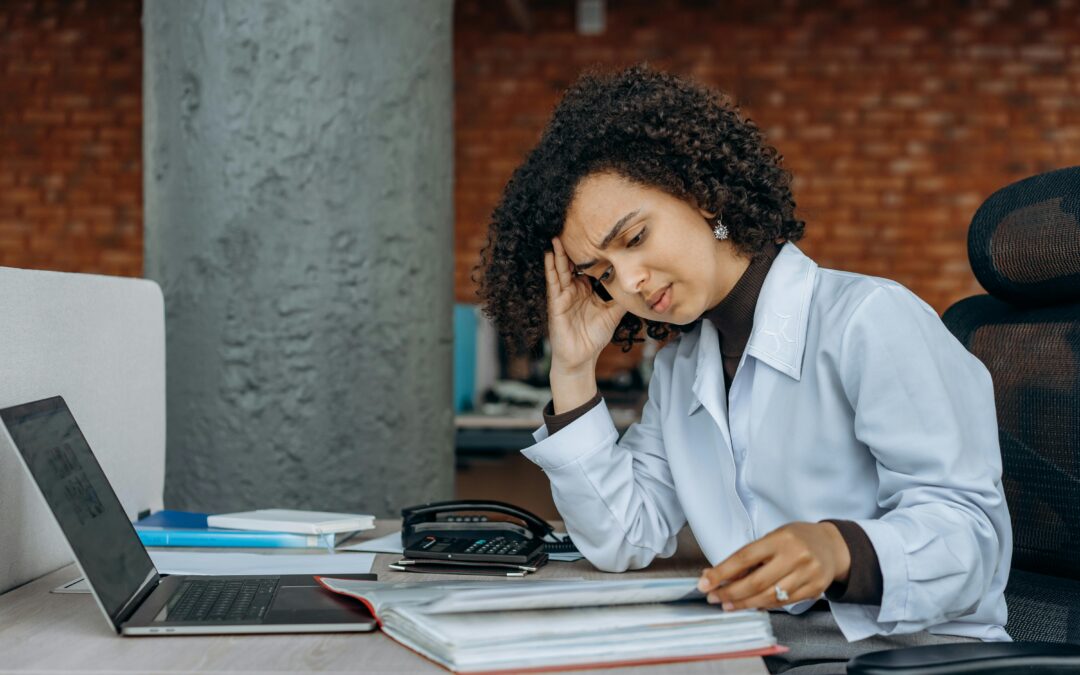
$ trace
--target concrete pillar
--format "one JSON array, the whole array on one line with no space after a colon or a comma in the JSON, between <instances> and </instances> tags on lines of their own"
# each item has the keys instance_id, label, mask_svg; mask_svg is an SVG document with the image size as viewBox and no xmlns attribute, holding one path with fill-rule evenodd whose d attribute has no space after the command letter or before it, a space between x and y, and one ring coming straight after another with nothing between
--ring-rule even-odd
<instances>
[{"instance_id":1,"label":"concrete pillar","mask_svg":"<svg viewBox=\"0 0 1080 675\"><path fill-rule=\"evenodd\" d=\"M145 272L165 290L167 342L167 467L165 500L167 507L214 511L281 506L394 514L404 504L451 497L453 480L452 357L453 248L451 0L263 0L246 2L146 0L144 10L144 98Z\"/></svg>"}]
</instances>

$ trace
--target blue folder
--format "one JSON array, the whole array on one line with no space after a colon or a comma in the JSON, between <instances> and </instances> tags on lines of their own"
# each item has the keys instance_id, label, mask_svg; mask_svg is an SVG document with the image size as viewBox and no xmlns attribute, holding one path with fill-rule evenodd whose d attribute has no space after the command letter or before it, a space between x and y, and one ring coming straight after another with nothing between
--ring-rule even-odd
<instances>
[{"instance_id":1,"label":"blue folder","mask_svg":"<svg viewBox=\"0 0 1080 675\"><path fill-rule=\"evenodd\" d=\"M144 546L248 547L257 548L332 548L339 539L347 538L348 533L314 535L215 528L207 526L207 514L169 510L163 510L134 522L134 528Z\"/></svg>"}]
</instances>

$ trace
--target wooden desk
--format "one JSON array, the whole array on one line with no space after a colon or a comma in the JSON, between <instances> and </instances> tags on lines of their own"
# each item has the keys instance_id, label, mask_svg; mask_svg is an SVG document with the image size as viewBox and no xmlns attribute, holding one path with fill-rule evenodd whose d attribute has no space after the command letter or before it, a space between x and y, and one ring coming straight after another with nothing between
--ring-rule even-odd
<instances>
[{"instance_id":1,"label":"wooden desk","mask_svg":"<svg viewBox=\"0 0 1080 675\"><path fill-rule=\"evenodd\" d=\"M439 673L448 672L392 641L381 633L353 634L143 637L120 637L114 634L89 594L52 594L48 591L79 575L73 564L0 596L0 672L52 671L95 672L262 672ZM694 542L684 530L679 554L634 575L658 577L696 576L705 563ZM761 675L768 672L759 658L677 664L680 673ZM589 579L615 578L621 576L599 572L584 560L573 563L549 562L533 578L583 577ZM478 578L425 575L397 572L386 567L399 556L378 554L373 570L381 580L470 579ZM600 670L587 672L648 674L673 672L670 665ZM357 540L385 534L399 527L399 521L379 520L376 529L362 534Z\"/></svg>"}]
</instances>

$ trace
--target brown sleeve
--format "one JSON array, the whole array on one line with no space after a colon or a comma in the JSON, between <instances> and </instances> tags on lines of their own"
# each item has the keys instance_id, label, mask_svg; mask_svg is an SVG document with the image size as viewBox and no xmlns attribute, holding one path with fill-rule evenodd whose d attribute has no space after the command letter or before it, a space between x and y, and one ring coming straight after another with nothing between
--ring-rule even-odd
<instances>
[{"instance_id":1,"label":"brown sleeve","mask_svg":"<svg viewBox=\"0 0 1080 675\"><path fill-rule=\"evenodd\" d=\"M821 522L829 522L837 527L849 550L851 562L847 583L835 582L826 590L825 595L828 600L841 603L880 605L883 593L883 581L879 559L865 531L857 524L851 521L830 519Z\"/></svg>"},{"instance_id":2,"label":"brown sleeve","mask_svg":"<svg viewBox=\"0 0 1080 675\"><path fill-rule=\"evenodd\" d=\"M598 391L592 399L572 410L558 414L554 413L552 400L544 407L543 412L544 421L549 436L554 434L572 423L599 404L602 399Z\"/></svg>"}]
</instances>

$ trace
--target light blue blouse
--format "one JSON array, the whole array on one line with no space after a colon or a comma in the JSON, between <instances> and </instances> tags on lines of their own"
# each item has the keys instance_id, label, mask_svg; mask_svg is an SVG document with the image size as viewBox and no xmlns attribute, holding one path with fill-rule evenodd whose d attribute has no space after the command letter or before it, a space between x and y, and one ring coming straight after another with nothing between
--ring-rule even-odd
<instances>
[{"instance_id":1,"label":"light blue blouse","mask_svg":"<svg viewBox=\"0 0 1080 675\"><path fill-rule=\"evenodd\" d=\"M896 282L821 268L788 242L770 268L756 306L753 331L727 396L716 330L708 320L658 352L641 422L632 426L620 441L605 405L599 405L551 437L543 426L523 454L542 468L550 479L554 500L580 550L597 568L614 571L640 568L674 553L677 533L687 523L709 561L715 565L746 544L791 521L853 520L865 530L878 556L883 576L882 605L830 604L835 618L847 639L920 631L1008 641L1004 596L1012 552L1011 526L1001 483L1001 464L992 381L985 367L950 334L930 307ZM796 614L812 604L807 600L786 609Z\"/></svg>"}]
</instances>

